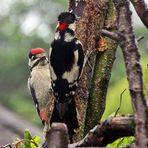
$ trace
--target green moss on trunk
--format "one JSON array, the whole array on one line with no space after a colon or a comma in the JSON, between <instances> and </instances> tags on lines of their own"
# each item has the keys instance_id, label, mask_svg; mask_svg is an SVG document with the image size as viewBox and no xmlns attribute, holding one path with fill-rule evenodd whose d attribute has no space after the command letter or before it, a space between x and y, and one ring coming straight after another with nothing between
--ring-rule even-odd
<instances>
[{"instance_id":1,"label":"green moss on trunk","mask_svg":"<svg viewBox=\"0 0 148 148\"><path fill-rule=\"evenodd\" d=\"M93 79L92 80L90 93L88 101L86 114L85 125L84 134L85 134L99 122L104 112L106 104L106 98L108 86L111 74L111 72L115 58L116 49L118 45L117 42L114 41L106 37L103 37L106 43L106 51L102 52L98 52L96 58L93 75ZM110 30L115 30L116 17L115 8L113 3L112 0L109 3L109 7L107 15L101 16L104 17L105 23L106 24L102 27L109 29Z\"/></svg>"}]
</instances>

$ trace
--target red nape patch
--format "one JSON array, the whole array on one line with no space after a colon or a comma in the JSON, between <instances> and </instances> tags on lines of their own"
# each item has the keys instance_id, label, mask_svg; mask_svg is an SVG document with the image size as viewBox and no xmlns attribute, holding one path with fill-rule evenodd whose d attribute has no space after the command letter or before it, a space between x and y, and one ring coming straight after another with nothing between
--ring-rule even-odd
<instances>
[{"instance_id":1,"label":"red nape patch","mask_svg":"<svg viewBox=\"0 0 148 148\"><path fill-rule=\"evenodd\" d=\"M42 48L35 48L31 50L31 53L34 55L38 54L45 53L45 50Z\"/></svg>"},{"instance_id":2,"label":"red nape patch","mask_svg":"<svg viewBox=\"0 0 148 148\"><path fill-rule=\"evenodd\" d=\"M68 28L69 24L66 22L62 22L61 24L61 21L58 27L60 30L66 30Z\"/></svg>"}]
</instances>

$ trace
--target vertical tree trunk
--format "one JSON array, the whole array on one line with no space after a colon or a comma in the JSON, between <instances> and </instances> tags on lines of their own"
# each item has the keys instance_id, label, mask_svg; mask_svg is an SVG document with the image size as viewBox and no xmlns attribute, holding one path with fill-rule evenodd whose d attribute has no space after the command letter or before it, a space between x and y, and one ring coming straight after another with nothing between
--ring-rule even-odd
<instances>
[{"instance_id":1,"label":"vertical tree trunk","mask_svg":"<svg viewBox=\"0 0 148 148\"><path fill-rule=\"evenodd\" d=\"M148 7L145 2L145 0L130 0L132 3L136 11L144 25L148 28Z\"/></svg>"},{"instance_id":2,"label":"vertical tree trunk","mask_svg":"<svg viewBox=\"0 0 148 148\"><path fill-rule=\"evenodd\" d=\"M114 8L113 3L114 2L110 1L110 5L107 0L85 0L87 1L83 2L84 10L82 16L78 22L77 25L77 36L83 44L85 52L88 51L93 53L89 56L89 60L84 69L83 74L79 83L79 85L76 96L75 95L78 110L80 119L80 129L77 133L78 138L77 140L82 138L83 137L84 129L84 123L85 125L85 132L87 133L90 129L96 125L101 118L105 109L106 97L107 90L108 84L110 78L113 62L115 58L115 53L117 46L117 42L113 41L108 38L103 37L106 43L105 52L98 52L97 50L97 58L96 55L96 40L99 35L100 37L100 31L104 26L107 28L112 30L115 29L115 23L116 17ZM74 9L75 4L76 3L72 0L70 2L70 9ZM86 112L86 107L87 109L87 114L85 114ZM106 22L106 17L108 18ZM107 10L108 10L108 14L107 15ZM110 9L108 9L109 5ZM95 63L95 68L94 66ZM92 78L93 75L93 80ZM91 94L90 92L91 89Z\"/></svg>"},{"instance_id":3,"label":"vertical tree trunk","mask_svg":"<svg viewBox=\"0 0 148 148\"><path fill-rule=\"evenodd\" d=\"M80 79L78 88L77 92L75 96L77 107L79 114L80 120L80 128L78 132L77 133L78 139L80 139L83 137L84 129L85 116L87 105L91 83L93 72L94 65L96 57L96 49L95 51L96 45L96 40L97 36L99 36L100 31L102 28L104 24L104 16L106 15L107 9L107 0L86 0L84 4L84 10L82 15L80 19L77 24L77 30L76 28L77 35L78 39L79 38L83 45L85 53L88 52L92 54L88 54L89 56L89 61L87 62L82 75L81 79ZM73 4L73 0L72 3L69 4Z\"/></svg>"},{"instance_id":4,"label":"vertical tree trunk","mask_svg":"<svg viewBox=\"0 0 148 148\"><path fill-rule=\"evenodd\" d=\"M126 0L123 1L119 0L114 0L118 14L118 23L117 23L119 35L120 35L120 43L123 53L127 72L127 76L129 83L130 92L133 104L135 114L136 132L136 142L137 147L141 148L145 148L148 147L148 112L146 106L146 101L143 92L143 78L142 69L140 63L140 56L137 45L136 46L135 37L133 31L133 29L131 19L131 14L132 14L129 7L129 2Z\"/></svg>"},{"instance_id":5,"label":"vertical tree trunk","mask_svg":"<svg viewBox=\"0 0 148 148\"><path fill-rule=\"evenodd\" d=\"M102 47L101 43L99 46L99 50L104 52L100 52L98 51L97 53L94 70L93 76L90 93L88 101L86 116L85 123L85 129L84 134L88 133L88 131L94 127L100 120L104 112L106 104L106 98L108 86L111 74L111 72L115 58L115 55L117 46L117 42L111 39L102 36L101 40L104 42ZM111 0L108 5L108 13L101 16L104 20L104 26L102 26L102 28L106 28L110 30L115 30L116 17L115 8L112 0Z\"/></svg>"}]
</instances>

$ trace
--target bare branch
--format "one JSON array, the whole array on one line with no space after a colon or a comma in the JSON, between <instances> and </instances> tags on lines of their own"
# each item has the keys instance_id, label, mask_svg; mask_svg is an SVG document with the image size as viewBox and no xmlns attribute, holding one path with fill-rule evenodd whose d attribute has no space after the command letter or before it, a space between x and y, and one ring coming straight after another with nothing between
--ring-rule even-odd
<instances>
[{"instance_id":1,"label":"bare branch","mask_svg":"<svg viewBox=\"0 0 148 148\"><path fill-rule=\"evenodd\" d=\"M104 29L103 28L101 32L102 34L102 35L106 36L112 39L117 41L118 43L119 41L119 37L120 37L117 32L112 32Z\"/></svg>"},{"instance_id":2,"label":"bare branch","mask_svg":"<svg viewBox=\"0 0 148 148\"><path fill-rule=\"evenodd\" d=\"M148 7L145 2L144 0L130 0L132 3L136 11L144 25L148 28Z\"/></svg>"},{"instance_id":3,"label":"bare branch","mask_svg":"<svg viewBox=\"0 0 148 148\"><path fill-rule=\"evenodd\" d=\"M102 35L103 35L112 39L118 42L120 42L120 39L121 41L123 37L120 33L119 35L119 32L115 32L109 31L105 29L102 29L101 31ZM143 36L141 36L137 38L136 41L139 42L145 37ZM121 37L122 37L122 38L121 39Z\"/></svg>"},{"instance_id":4,"label":"bare branch","mask_svg":"<svg viewBox=\"0 0 148 148\"><path fill-rule=\"evenodd\" d=\"M144 39L144 36L141 36L136 39L138 43L139 42L143 39Z\"/></svg>"},{"instance_id":5,"label":"bare branch","mask_svg":"<svg viewBox=\"0 0 148 148\"><path fill-rule=\"evenodd\" d=\"M96 126L91 130L89 132L85 137L84 139L76 143L72 144L69 145L69 148L79 147L96 146L105 146L110 143L119 138L127 136L133 136L134 134L134 128L135 126L134 121L134 117L132 116L127 117L123 117L119 116L121 117L115 117L107 120Z\"/></svg>"},{"instance_id":6,"label":"bare branch","mask_svg":"<svg viewBox=\"0 0 148 148\"><path fill-rule=\"evenodd\" d=\"M126 90L125 88L120 95L120 102L119 106L116 111L114 116L115 118L121 106L122 100L122 96Z\"/></svg>"},{"instance_id":7,"label":"bare branch","mask_svg":"<svg viewBox=\"0 0 148 148\"><path fill-rule=\"evenodd\" d=\"M1 148L9 148L7 147L12 148L11 144L7 144L5 145L0 147Z\"/></svg>"}]
</instances>

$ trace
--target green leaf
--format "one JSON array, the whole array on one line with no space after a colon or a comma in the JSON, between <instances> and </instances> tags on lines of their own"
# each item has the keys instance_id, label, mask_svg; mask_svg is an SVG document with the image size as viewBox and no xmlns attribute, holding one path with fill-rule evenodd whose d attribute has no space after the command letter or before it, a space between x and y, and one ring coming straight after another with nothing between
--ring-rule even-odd
<instances>
[{"instance_id":1,"label":"green leaf","mask_svg":"<svg viewBox=\"0 0 148 148\"><path fill-rule=\"evenodd\" d=\"M31 143L31 148L35 148L40 146L38 145L41 145L41 138L39 136L35 136L34 138L33 136L33 140L36 144L38 146L35 146L35 144Z\"/></svg>"},{"instance_id":2,"label":"green leaf","mask_svg":"<svg viewBox=\"0 0 148 148\"><path fill-rule=\"evenodd\" d=\"M135 138L132 136L128 137L126 137L118 139L112 143L107 145L107 148L111 148L124 147L131 144L135 142Z\"/></svg>"},{"instance_id":3,"label":"green leaf","mask_svg":"<svg viewBox=\"0 0 148 148\"><path fill-rule=\"evenodd\" d=\"M29 129L25 129L24 134L24 139L28 140L32 140L32 137L30 132ZM31 143L27 141L23 144L25 144L25 148L31 148Z\"/></svg>"}]
</instances>

